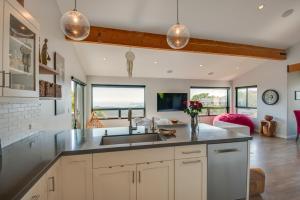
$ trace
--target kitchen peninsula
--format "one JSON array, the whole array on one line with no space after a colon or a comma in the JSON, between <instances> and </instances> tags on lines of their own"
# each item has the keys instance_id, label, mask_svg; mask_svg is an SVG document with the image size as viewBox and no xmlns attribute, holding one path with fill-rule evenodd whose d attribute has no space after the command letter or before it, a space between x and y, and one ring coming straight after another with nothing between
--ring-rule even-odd
<instances>
[{"instance_id":1,"label":"kitchen peninsula","mask_svg":"<svg viewBox=\"0 0 300 200\"><path fill-rule=\"evenodd\" d=\"M0 172L0 200L17 199L77 199L112 200L121 196L125 199L160 199L177 200L186 199L187 194L191 196L187 199L193 200L197 198L202 200L219 198L210 192L210 184L215 183L215 192L218 186L233 191L230 195L240 196L240 198L246 198L248 173L248 158L249 153L248 144L251 137L203 124L199 124L199 134L197 138L191 138L188 127L176 127L176 137L162 138L156 141L106 145L102 145L104 138L116 135L128 134L128 128L108 128L64 131L59 133L41 132L2 149ZM231 180L219 180L220 175L225 172L222 168L229 170L228 174L233 171L227 168L231 166L239 178L237 179L231 176ZM132 135L146 134L141 126ZM233 186L238 187L241 194L237 194L228 181L232 181Z\"/></svg>"}]
</instances>

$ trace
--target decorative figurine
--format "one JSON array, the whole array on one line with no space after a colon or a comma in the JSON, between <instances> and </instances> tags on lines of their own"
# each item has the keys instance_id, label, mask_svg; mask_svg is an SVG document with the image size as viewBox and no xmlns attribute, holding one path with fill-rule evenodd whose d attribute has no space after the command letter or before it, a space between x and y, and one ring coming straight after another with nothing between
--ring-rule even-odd
<instances>
[{"instance_id":1,"label":"decorative figurine","mask_svg":"<svg viewBox=\"0 0 300 200\"><path fill-rule=\"evenodd\" d=\"M42 64L47 65L48 61L52 60L51 59L48 52L48 47L47 45L48 39L46 39L45 38L44 43L42 47L41 56L41 60Z\"/></svg>"}]
</instances>

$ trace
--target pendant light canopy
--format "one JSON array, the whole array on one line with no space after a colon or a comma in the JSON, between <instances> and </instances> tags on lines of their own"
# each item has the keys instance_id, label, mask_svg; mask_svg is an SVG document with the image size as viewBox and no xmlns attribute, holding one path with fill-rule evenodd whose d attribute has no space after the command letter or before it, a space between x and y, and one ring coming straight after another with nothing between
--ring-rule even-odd
<instances>
[{"instance_id":1,"label":"pendant light canopy","mask_svg":"<svg viewBox=\"0 0 300 200\"><path fill-rule=\"evenodd\" d=\"M75 0L75 8L72 10L67 12L62 16L60 21L61 23L61 28L64 34L71 39L74 40L78 41L83 40L88 37L88 36L90 32L90 24L88 20L83 14L78 11L77 10L77 1Z\"/></svg>"},{"instance_id":2,"label":"pendant light canopy","mask_svg":"<svg viewBox=\"0 0 300 200\"><path fill-rule=\"evenodd\" d=\"M185 47L188 43L190 38L190 34L188 28L184 25L179 23L178 4L178 0L177 1L177 23L169 28L167 35L167 42L170 47L174 49L181 49Z\"/></svg>"}]
</instances>

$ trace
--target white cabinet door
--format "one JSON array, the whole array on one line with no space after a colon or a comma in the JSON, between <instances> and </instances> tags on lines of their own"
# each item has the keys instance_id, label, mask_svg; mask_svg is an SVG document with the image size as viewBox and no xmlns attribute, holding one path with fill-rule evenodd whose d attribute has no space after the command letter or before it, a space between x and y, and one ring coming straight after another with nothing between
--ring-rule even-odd
<instances>
[{"instance_id":1,"label":"white cabinet door","mask_svg":"<svg viewBox=\"0 0 300 200\"><path fill-rule=\"evenodd\" d=\"M39 54L38 49L39 29L39 25L27 11L15 1L8 0L4 2L3 29L3 47L2 52L4 76L4 81L5 85L3 88L3 96L12 97L38 97L39 95L38 75L39 71Z\"/></svg>"},{"instance_id":2,"label":"white cabinet door","mask_svg":"<svg viewBox=\"0 0 300 200\"><path fill-rule=\"evenodd\" d=\"M62 200L93 200L92 173L92 155L88 154L86 155L66 156L62 157L61 164L61 168L62 168L61 172L62 186Z\"/></svg>"},{"instance_id":3,"label":"white cabinet door","mask_svg":"<svg viewBox=\"0 0 300 200\"><path fill-rule=\"evenodd\" d=\"M136 200L136 165L125 165L123 166L119 166L104 168L93 169L93 180L94 200Z\"/></svg>"},{"instance_id":4,"label":"white cabinet door","mask_svg":"<svg viewBox=\"0 0 300 200\"><path fill-rule=\"evenodd\" d=\"M137 165L137 200L174 200L174 161L162 161L164 162L159 162L140 164Z\"/></svg>"},{"instance_id":5,"label":"white cabinet door","mask_svg":"<svg viewBox=\"0 0 300 200\"><path fill-rule=\"evenodd\" d=\"M207 157L200 157L198 158L192 158L177 160L175 160L175 200L206 200L207 198Z\"/></svg>"},{"instance_id":6,"label":"white cabinet door","mask_svg":"<svg viewBox=\"0 0 300 200\"><path fill-rule=\"evenodd\" d=\"M46 175L47 181L47 199L50 200L60 200L61 198L61 191L60 174L60 160L58 160L48 171Z\"/></svg>"},{"instance_id":7,"label":"white cabinet door","mask_svg":"<svg viewBox=\"0 0 300 200\"><path fill-rule=\"evenodd\" d=\"M46 177L44 176L29 190L21 200L47 200L47 192Z\"/></svg>"}]
</instances>

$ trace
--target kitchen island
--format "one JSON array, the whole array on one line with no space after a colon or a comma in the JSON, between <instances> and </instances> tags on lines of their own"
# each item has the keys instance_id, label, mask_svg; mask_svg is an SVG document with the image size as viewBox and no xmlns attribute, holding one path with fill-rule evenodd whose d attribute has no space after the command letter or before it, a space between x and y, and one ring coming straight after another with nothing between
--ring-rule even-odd
<instances>
[{"instance_id":1,"label":"kitchen island","mask_svg":"<svg viewBox=\"0 0 300 200\"><path fill-rule=\"evenodd\" d=\"M193 177L189 174L181 175L186 171L192 171L196 168L189 168L193 163L200 168L196 172L203 181L199 183L201 194L194 194L194 196L201 195L203 200L207 199L206 189L210 179L207 172L207 166L209 166L209 145L232 144L243 144L246 148L246 158L249 154L248 143L251 137L203 124L199 124L199 133L196 138L192 138L188 127L176 127L176 137L164 138L158 141L105 145L100 145L103 137L128 134L128 127L79 130L71 130L59 132L41 132L4 148L2 152L0 170L0 200L13 199L49 199L102 199L109 200L109 195L122 194L131 194L128 199L144 199L148 196L147 192L151 191L150 185L154 185L152 181L161 189L168 185L158 198L168 199L181 199L179 190L183 188L180 183L184 183L184 177ZM133 134L144 134L144 127L139 127ZM185 171L181 163L187 163L189 167ZM226 151L232 151L238 147L230 147ZM118 183L125 184L123 188L118 188ZM215 150L223 154L230 152L220 150ZM109 176L109 174L121 174L121 176ZM124 183L129 180L130 186ZM153 172L149 169L159 169ZM56 181L54 177L58 177L59 181ZM183 180L176 184L176 180ZM110 184L115 186L111 189ZM53 166L57 170L52 170Z\"/></svg>"}]
</instances>

